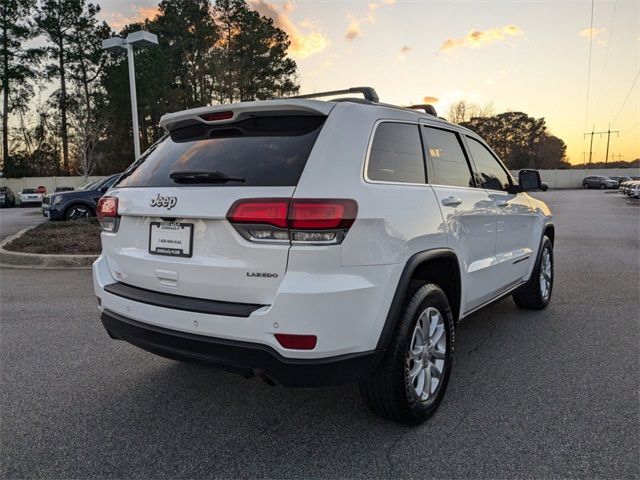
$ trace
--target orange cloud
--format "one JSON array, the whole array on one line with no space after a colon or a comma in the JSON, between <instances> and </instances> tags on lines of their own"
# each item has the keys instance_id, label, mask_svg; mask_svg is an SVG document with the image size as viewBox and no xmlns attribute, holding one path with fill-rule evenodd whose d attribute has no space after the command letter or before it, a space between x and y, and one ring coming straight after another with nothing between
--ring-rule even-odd
<instances>
[{"instance_id":1,"label":"orange cloud","mask_svg":"<svg viewBox=\"0 0 640 480\"><path fill-rule=\"evenodd\" d=\"M593 38L600 34L604 32L605 28L597 28L593 27L595 28L586 28L580 31L577 35L588 38Z\"/></svg>"},{"instance_id":2,"label":"orange cloud","mask_svg":"<svg viewBox=\"0 0 640 480\"><path fill-rule=\"evenodd\" d=\"M115 30L121 30L124 26L135 23L140 23L147 19L153 19L158 15L159 11L158 6L153 6L149 7L133 7L134 13L131 15L125 15L119 12L114 12L102 11L101 15L108 24Z\"/></svg>"},{"instance_id":3,"label":"orange cloud","mask_svg":"<svg viewBox=\"0 0 640 480\"><path fill-rule=\"evenodd\" d=\"M363 35L362 28L362 24L367 23L374 24L376 21L377 12L382 5L393 5L397 0L382 0L378 1L374 1L367 4L367 14L360 18L357 18L353 15L349 15L350 22L345 33L345 37L347 41L352 41L362 36Z\"/></svg>"},{"instance_id":4,"label":"orange cloud","mask_svg":"<svg viewBox=\"0 0 640 480\"><path fill-rule=\"evenodd\" d=\"M295 25L288 15L293 11L294 7L292 3L288 2L283 3L280 12L275 5L263 0L249 0L249 5L261 15L272 19L275 26L286 32L291 42L289 49L289 55L303 59L309 56L317 53L325 49L329 43L325 36L318 31L309 31L303 33L299 27ZM308 21L305 21L299 26L308 31L312 24Z\"/></svg>"},{"instance_id":5,"label":"orange cloud","mask_svg":"<svg viewBox=\"0 0 640 480\"><path fill-rule=\"evenodd\" d=\"M439 99L435 97L431 96L424 96L422 100L422 103L427 104L433 104L438 103Z\"/></svg>"},{"instance_id":6,"label":"orange cloud","mask_svg":"<svg viewBox=\"0 0 640 480\"><path fill-rule=\"evenodd\" d=\"M455 49L464 47L479 48L485 45L505 40L508 37L517 37L525 34L517 25L506 25L508 26L495 28L483 31L475 30L470 31L465 37L448 39L444 42L440 48L441 51L450 51Z\"/></svg>"},{"instance_id":7,"label":"orange cloud","mask_svg":"<svg viewBox=\"0 0 640 480\"><path fill-rule=\"evenodd\" d=\"M362 35L361 22L353 18L346 31L345 36L348 41L352 41L361 36Z\"/></svg>"}]
</instances>

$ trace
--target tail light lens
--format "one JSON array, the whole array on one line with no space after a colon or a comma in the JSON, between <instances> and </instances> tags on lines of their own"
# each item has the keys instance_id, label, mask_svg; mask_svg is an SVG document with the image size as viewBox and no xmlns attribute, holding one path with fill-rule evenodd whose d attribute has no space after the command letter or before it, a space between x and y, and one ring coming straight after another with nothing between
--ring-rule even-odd
<instances>
[{"instance_id":1,"label":"tail light lens","mask_svg":"<svg viewBox=\"0 0 640 480\"><path fill-rule=\"evenodd\" d=\"M227 218L241 235L251 241L277 243L287 243L292 242L306 244L340 244L357 217L357 204L354 200L346 199L291 199L273 198L271 199L248 199L240 200L234 203L227 214Z\"/></svg>"},{"instance_id":2,"label":"tail light lens","mask_svg":"<svg viewBox=\"0 0 640 480\"><path fill-rule=\"evenodd\" d=\"M97 217L100 222L103 231L113 233L117 232L119 225L120 217L118 214L118 197L104 196L98 201L97 212Z\"/></svg>"}]
</instances>

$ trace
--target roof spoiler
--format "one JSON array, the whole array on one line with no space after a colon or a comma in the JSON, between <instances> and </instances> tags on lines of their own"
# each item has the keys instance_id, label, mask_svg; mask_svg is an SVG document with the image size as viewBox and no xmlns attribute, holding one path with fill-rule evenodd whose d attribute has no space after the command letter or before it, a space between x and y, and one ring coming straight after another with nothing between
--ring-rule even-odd
<instances>
[{"instance_id":1,"label":"roof spoiler","mask_svg":"<svg viewBox=\"0 0 640 480\"><path fill-rule=\"evenodd\" d=\"M377 93L374 88L370 87L352 87L347 89L341 90L330 91L294 96L289 98L303 99L307 99L340 95L357 93L355 94L362 94L365 99L372 102L379 103L379 97Z\"/></svg>"}]
</instances>

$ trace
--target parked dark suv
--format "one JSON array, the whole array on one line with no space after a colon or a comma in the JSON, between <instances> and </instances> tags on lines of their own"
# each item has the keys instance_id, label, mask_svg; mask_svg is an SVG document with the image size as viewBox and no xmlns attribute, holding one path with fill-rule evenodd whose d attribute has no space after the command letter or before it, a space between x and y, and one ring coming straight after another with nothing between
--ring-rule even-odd
<instances>
[{"instance_id":1,"label":"parked dark suv","mask_svg":"<svg viewBox=\"0 0 640 480\"><path fill-rule=\"evenodd\" d=\"M99 180L91 182L75 190L51 194L44 197L42 208L43 215L47 217L51 220L77 220L95 216L97 202L117 180L120 174L116 174Z\"/></svg>"}]
</instances>

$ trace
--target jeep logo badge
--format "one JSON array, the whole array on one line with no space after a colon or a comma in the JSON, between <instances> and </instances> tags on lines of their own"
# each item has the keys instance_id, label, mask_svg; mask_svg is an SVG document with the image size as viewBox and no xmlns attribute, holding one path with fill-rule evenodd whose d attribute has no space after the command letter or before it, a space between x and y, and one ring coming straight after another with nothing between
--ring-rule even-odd
<instances>
[{"instance_id":1,"label":"jeep logo badge","mask_svg":"<svg viewBox=\"0 0 640 480\"><path fill-rule=\"evenodd\" d=\"M164 207L168 209L166 210L171 210L177 203L177 197L169 196L165 196L158 194L156 198L151 199L150 204L151 207Z\"/></svg>"}]
</instances>

